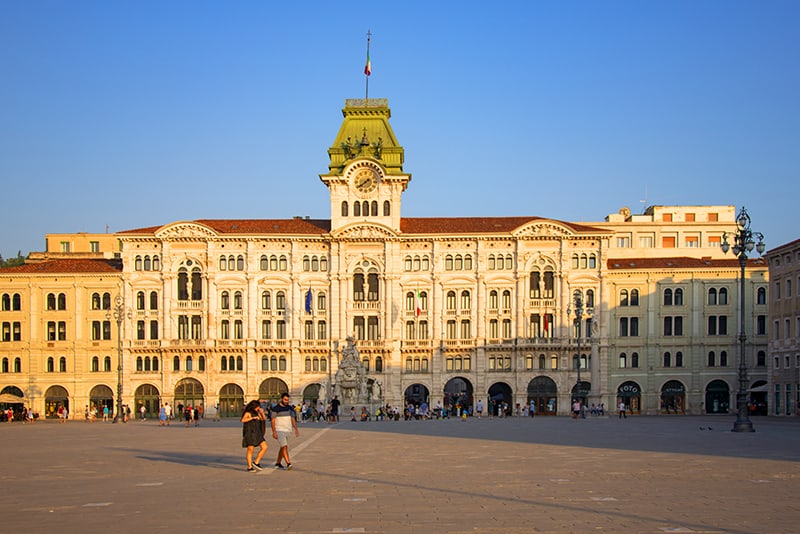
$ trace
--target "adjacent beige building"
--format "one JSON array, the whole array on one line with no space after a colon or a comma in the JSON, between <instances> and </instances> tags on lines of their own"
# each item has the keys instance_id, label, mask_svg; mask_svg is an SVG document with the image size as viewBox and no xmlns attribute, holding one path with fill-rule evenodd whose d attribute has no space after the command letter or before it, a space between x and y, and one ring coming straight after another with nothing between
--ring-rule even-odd
<instances>
[{"instance_id":1,"label":"adjacent beige building","mask_svg":"<svg viewBox=\"0 0 800 534\"><path fill-rule=\"evenodd\" d=\"M275 398L281 390L314 404L329 400L342 347L352 336L369 379L370 404L440 403L446 407L484 405L531 407L537 415L566 415L574 398L609 409L621 400L635 413L732 413L737 385L738 260L721 252L722 234L736 230L734 206L652 206L639 216L624 208L598 222L573 222L530 216L514 217L402 218L403 193L414 184L404 168L404 152L389 123L390 112L385 99L347 100L342 125L328 153L331 162L319 179L330 192L330 216L324 219L194 220L118 232L80 256L67 235L48 237L48 252L36 255L34 263L0 271L2 341L0 345L0 391L19 394L39 412L51 414L60 403L81 417L85 406L116 403L118 341L122 341L122 402L155 414L160 403L188 404L235 417L251 398ZM747 355L754 400L766 403L767 366L766 297L770 285L766 262L751 259L746 276ZM580 296L582 324L576 325L576 296Z\"/></svg>"},{"instance_id":2,"label":"adjacent beige building","mask_svg":"<svg viewBox=\"0 0 800 534\"><path fill-rule=\"evenodd\" d=\"M769 266L771 283L769 305L770 332L769 351L769 385L765 388L769 393L770 415L797 415L800 411L800 299L798 295L800 288L800 239L770 250L766 256Z\"/></svg>"}]
</instances>

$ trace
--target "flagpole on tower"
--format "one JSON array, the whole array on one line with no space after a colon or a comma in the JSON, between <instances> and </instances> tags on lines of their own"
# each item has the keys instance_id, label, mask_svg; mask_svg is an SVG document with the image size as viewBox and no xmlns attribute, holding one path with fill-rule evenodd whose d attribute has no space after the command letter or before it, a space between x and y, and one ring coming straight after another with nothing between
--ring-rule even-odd
<instances>
[{"instance_id":1,"label":"flagpole on tower","mask_svg":"<svg viewBox=\"0 0 800 534\"><path fill-rule=\"evenodd\" d=\"M367 44L367 51L366 62L364 72L366 80L365 101L365 105L369 106L368 105L368 99L369 77L371 74L370 48L371 32L368 28L367 37L368 37Z\"/></svg>"}]
</instances>

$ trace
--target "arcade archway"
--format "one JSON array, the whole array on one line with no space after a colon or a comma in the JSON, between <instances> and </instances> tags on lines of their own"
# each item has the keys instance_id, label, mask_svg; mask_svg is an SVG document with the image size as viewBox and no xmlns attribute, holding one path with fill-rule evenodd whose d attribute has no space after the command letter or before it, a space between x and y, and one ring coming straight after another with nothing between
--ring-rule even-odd
<instances>
[{"instance_id":1,"label":"arcade archway","mask_svg":"<svg viewBox=\"0 0 800 534\"><path fill-rule=\"evenodd\" d=\"M454 415L458 415L456 409L465 409L473 404L473 386L469 381L461 377L454 377L446 383L443 390L444 404L444 408Z\"/></svg>"},{"instance_id":2,"label":"arcade archway","mask_svg":"<svg viewBox=\"0 0 800 534\"><path fill-rule=\"evenodd\" d=\"M429 404L430 393L428 388L424 385L419 383L415 383L407 387L404 394L405 405L412 404L419 406L424 402Z\"/></svg>"},{"instance_id":3,"label":"arcade archway","mask_svg":"<svg viewBox=\"0 0 800 534\"><path fill-rule=\"evenodd\" d=\"M641 410L641 388L635 381L626 381L619 386L617 390L617 399L616 406L608 407L604 407L606 410L615 411L619 405L620 401L624 402L627 412L631 414L639 414Z\"/></svg>"},{"instance_id":4,"label":"arcade archway","mask_svg":"<svg viewBox=\"0 0 800 534\"><path fill-rule=\"evenodd\" d=\"M70 410L68 394L67 390L63 386L55 385L48 388L45 393L45 418L57 418L58 415L57 411L59 406L64 406L68 414Z\"/></svg>"},{"instance_id":5,"label":"arcade archway","mask_svg":"<svg viewBox=\"0 0 800 534\"><path fill-rule=\"evenodd\" d=\"M181 404L184 408L190 406L196 409L200 408L201 414L205 411L204 402L204 389L202 384L196 380L189 377L178 382L175 388L174 399L175 406ZM158 408L155 409L157 414Z\"/></svg>"},{"instance_id":6,"label":"arcade archway","mask_svg":"<svg viewBox=\"0 0 800 534\"><path fill-rule=\"evenodd\" d=\"M729 386L725 381L717 379L709 383L706 388L705 399L705 412L709 414L729 413L730 405L730 390Z\"/></svg>"},{"instance_id":7,"label":"arcade archway","mask_svg":"<svg viewBox=\"0 0 800 534\"><path fill-rule=\"evenodd\" d=\"M160 394L157 388L150 384L143 384L136 389L134 396L134 402L133 406L129 406L132 412L131 416L135 418L141 417L140 407L145 406L145 414L152 417L159 413L160 405ZM175 414L179 417L181 415Z\"/></svg>"},{"instance_id":8,"label":"arcade archway","mask_svg":"<svg viewBox=\"0 0 800 534\"><path fill-rule=\"evenodd\" d=\"M281 393L289 392L288 386L282 379L274 378L269 378L262 382L259 388L259 399L267 401L270 405L277 404L280 398Z\"/></svg>"},{"instance_id":9,"label":"arcade archway","mask_svg":"<svg viewBox=\"0 0 800 534\"><path fill-rule=\"evenodd\" d=\"M672 380L667 382L662 386L661 393L661 413L685 414L685 400L686 392L685 387L680 381Z\"/></svg>"},{"instance_id":10,"label":"arcade archway","mask_svg":"<svg viewBox=\"0 0 800 534\"><path fill-rule=\"evenodd\" d=\"M241 417L244 410L244 390L237 384L230 383L225 385L220 389L219 396L219 417Z\"/></svg>"},{"instance_id":11,"label":"arcade archway","mask_svg":"<svg viewBox=\"0 0 800 534\"><path fill-rule=\"evenodd\" d=\"M114 414L114 397L111 388L105 385L96 385L90 392L90 408L92 407L96 408L98 414L103 414L103 407L108 407L109 414Z\"/></svg>"},{"instance_id":12,"label":"arcade archway","mask_svg":"<svg viewBox=\"0 0 800 534\"><path fill-rule=\"evenodd\" d=\"M535 415L551 415L553 416L557 414L557 399L558 391L556 383L550 378L546 376L538 376L531 380L528 385L527 392L527 400L529 407L533 405Z\"/></svg>"},{"instance_id":13,"label":"arcade archway","mask_svg":"<svg viewBox=\"0 0 800 534\"><path fill-rule=\"evenodd\" d=\"M511 415L513 410L513 395L511 387L507 384L503 382L498 382L489 387L488 394L488 411L490 416L494 415L503 416Z\"/></svg>"}]
</instances>

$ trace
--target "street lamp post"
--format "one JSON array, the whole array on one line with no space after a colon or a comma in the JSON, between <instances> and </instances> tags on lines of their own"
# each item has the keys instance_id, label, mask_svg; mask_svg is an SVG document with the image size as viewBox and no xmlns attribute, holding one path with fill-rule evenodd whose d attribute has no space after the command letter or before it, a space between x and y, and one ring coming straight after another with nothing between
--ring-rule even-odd
<instances>
[{"instance_id":1,"label":"street lamp post","mask_svg":"<svg viewBox=\"0 0 800 534\"><path fill-rule=\"evenodd\" d=\"M117 379L117 387L116 412L112 423L124 422L122 398L123 376L123 361L122 338L122 324L125 317L130 318L131 314L130 310L126 309L124 303L124 299L119 295L115 297L114 306L111 314L107 314L107 319L114 318L117 324L118 329L117 350L118 354Z\"/></svg>"},{"instance_id":2,"label":"street lamp post","mask_svg":"<svg viewBox=\"0 0 800 534\"><path fill-rule=\"evenodd\" d=\"M574 310L572 310L568 307L567 312L568 317L574 311L575 319L575 323L577 326L577 370L576 393L580 398L582 406L586 403L582 395L581 382L581 346L582 324L582 319L585 312L588 316L592 313L590 308L584 308L582 294L580 290L575 290L573 294L573 302Z\"/></svg>"},{"instance_id":3,"label":"street lamp post","mask_svg":"<svg viewBox=\"0 0 800 534\"><path fill-rule=\"evenodd\" d=\"M749 417L747 397L749 389L745 351L746 336L745 331L745 269L749 253L755 248L760 256L765 250L764 237L760 232L751 231L751 218L743 206L736 217L736 232L732 234L724 233L721 248L726 254L730 249L738 259L740 267L739 308L740 313L739 322L739 363L738 376L739 386L737 394L737 418L732 429L733 432L755 432ZM730 236L733 240L733 246L727 241Z\"/></svg>"}]
</instances>

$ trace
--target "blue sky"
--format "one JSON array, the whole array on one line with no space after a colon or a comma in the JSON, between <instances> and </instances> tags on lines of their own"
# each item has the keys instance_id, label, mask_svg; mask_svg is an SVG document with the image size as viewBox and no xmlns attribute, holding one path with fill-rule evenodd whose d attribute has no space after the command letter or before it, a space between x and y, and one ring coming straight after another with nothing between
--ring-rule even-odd
<instances>
[{"instance_id":1,"label":"blue sky","mask_svg":"<svg viewBox=\"0 0 800 534\"><path fill-rule=\"evenodd\" d=\"M0 217L0 253L6 258L44 249L45 233L117 231L197 218L329 218L328 192L317 176L327 171L327 152L338 130L345 98L363 98L367 29L372 31L370 96L389 99L393 129L406 150L405 168L413 177L403 203L403 216L540 216L579 222L597 221L627 205L636 214L647 205L746 205L770 249L800 237L797 201L800 190L800 2L792 1L422 2L206 2L5 1L0 4L0 183L4 184Z\"/></svg>"}]
</instances>

